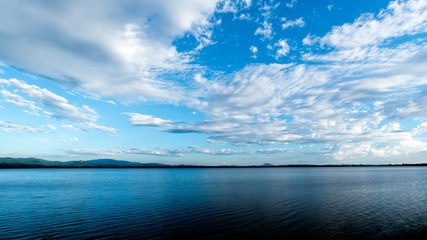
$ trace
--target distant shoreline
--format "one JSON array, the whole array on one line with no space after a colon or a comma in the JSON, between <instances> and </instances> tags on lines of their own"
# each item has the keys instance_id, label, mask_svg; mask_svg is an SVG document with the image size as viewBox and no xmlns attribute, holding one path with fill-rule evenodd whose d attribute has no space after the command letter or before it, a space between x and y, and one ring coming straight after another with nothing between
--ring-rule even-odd
<instances>
[{"instance_id":1,"label":"distant shoreline","mask_svg":"<svg viewBox=\"0 0 427 240\"><path fill-rule=\"evenodd\" d=\"M181 165L159 166L54 166L32 165L10 164L0 164L0 169L62 169L97 169L103 168L114 169L112 168L121 169L137 168L142 169L171 169L194 168L317 168L332 167L336 168L353 167L411 167L420 166L427 167L427 163L423 163L419 164L394 164L372 165L289 165L257 166L256 165L252 166L209 166L187 165Z\"/></svg>"},{"instance_id":2,"label":"distant shoreline","mask_svg":"<svg viewBox=\"0 0 427 240\"><path fill-rule=\"evenodd\" d=\"M372 164L364 165L366 164L342 164L338 165L330 164L321 165L311 164L298 164L278 165L274 165L270 163L265 163L261 165L220 165L216 166L202 165L191 165L181 164L175 165L156 163L144 163L110 159L101 159L60 162L61 161L52 161L35 158L22 158L0 157L0 169L23 168L275 168L298 167L378 167L401 166L427 166L427 163L417 163L407 164L403 163L399 164L380 164L376 165Z\"/></svg>"}]
</instances>

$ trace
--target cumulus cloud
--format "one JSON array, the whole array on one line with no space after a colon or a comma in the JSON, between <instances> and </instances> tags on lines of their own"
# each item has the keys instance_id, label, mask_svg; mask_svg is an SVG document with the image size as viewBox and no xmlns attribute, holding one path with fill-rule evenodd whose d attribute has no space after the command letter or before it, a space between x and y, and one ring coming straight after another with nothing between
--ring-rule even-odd
<instances>
[{"instance_id":1,"label":"cumulus cloud","mask_svg":"<svg viewBox=\"0 0 427 240\"><path fill-rule=\"evenodd\" d=\"M262 24L262 27L258 27L255 32L255 35L261 35L262 37L261 39L263 40L268 39L272 39L272 24L267 22L268 21L264 21Z\"/></svg>"},{"instance_id":2,"label":"cumulus cloud","mask_svg":"<svg viewBox=\"0 0 427 240\"><path fill-rule=\"evenodd\" d=\"M257 54L258 52L258 48L256 46L252 46L251 45L250 50L253 54Z\"/></svg>"},{"instance_id":3,"label":"cumulus cloud","mask_svg":"<svg viewBox=\"0 0 427 240\"><path fill-rule=\"evenodd\" d=\"M253 53L252 58L257 58L258 48L255 46L251 46L250 49L251 52Z\"/></svg>"},{"instance_id":4,"label":"cumulus cloud","mask_svg":"<svg viewBox=\"0 0 427 240\"><path fill-rule=\"evenodd\" d=\"M276 54L276 59L282 57L282 56L286 56L289 52L290 50L290 46L288 44L286 39L281 39L274 45L277 47L278 47Z\"/></svg>"}]
</instances>

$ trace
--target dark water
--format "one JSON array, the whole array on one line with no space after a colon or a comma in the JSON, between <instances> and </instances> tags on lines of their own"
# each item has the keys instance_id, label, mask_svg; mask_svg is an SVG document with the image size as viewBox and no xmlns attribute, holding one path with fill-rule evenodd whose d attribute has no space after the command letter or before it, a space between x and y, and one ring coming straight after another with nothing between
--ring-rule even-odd
<instances>
[{"instance_id":1,"label":"dark water","mask_svg":"<svg viewBox=\"0 0 427 240\"><path fill-rule=\"evenodd\" d=\"M56 239L271 239L392 239L410 236L422 239L426 236L427 222L427 167L355 167L349 168L269 168L247 169L0 169L0 239L41 239L46 232Z\"/></svg>"}]
</instances>

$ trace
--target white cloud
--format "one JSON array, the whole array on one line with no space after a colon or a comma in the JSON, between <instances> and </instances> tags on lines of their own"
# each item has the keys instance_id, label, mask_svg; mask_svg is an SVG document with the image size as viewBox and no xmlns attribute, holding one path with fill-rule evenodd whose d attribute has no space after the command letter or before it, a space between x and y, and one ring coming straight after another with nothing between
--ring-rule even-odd
<instances>
[{"instance_id":1,"label":"white cloud","mask_svg":"<svg viewBox=\"0 0 427 240\"><path fill-rule=\"evenodd\" d=\"M22 97L16 94L10 92L6 90L2 89L0 92L3 96L6 102L10 103L18 107L26 109L28 109L31 111L28 113L37 114L38 111L41 110L40 108L35 106L35 102L26 100Z\"/></svg>"},{"instance_id":2,"label":"white cloud","mask_svg":"<svg viewBox=\"0 0 427 240\"><path fill-rule=\"evenodd\" d=\"M240 17L236 17L237 19L242 20L251 20L251 18L250 14L246 13L246 14L243 13L238 16Z\"/></svg>"},{"instance_id":3,"label":"white cloud","mask_svg":"<svg viewBox=\"0 0 427 240\"><path fill-rule=\"evenodd\" d=\"M66 124L62 125L62 128L66 129L70 131L81 131L81 129L79 128L74 127L72 124Z\"/></svg>"},{"instance_id":4,"label":"white cloud","mask_svg":"<svg viewBox=\"0 0 427 240\"><path fill-rule=\"evenodd\" d=\"M286 3L287 4L285 6L289 8L295 7L294 6L297 2L297 0L290 0L290 2Z\"/></svg>"},{"instance_id":5,"label":"white cloud","mask_svg":"<svg viewBox=\"0 0 427 240\"><path fill-rule=\"evenodd\" d=\"M73 138L74 137L70 138L70 141L73 142L78 142L79 140L79 139L75 137Z\"/></svg>"},{"instance_id":6,"label":"white cloud","mask_svg":"<svg viewBox=\"0 0 427 240\"><path fill-rule=\"evenodd\" d=\"M250 0L223 0L218 2L217 11L220 12L226 12L237 13L239 10L248 8L252 5L252 1Z\"/></svg>"},{"instance_id":7,"label":"white cloud","mask_svg":"<svg viewBox=\"0 0 427 240\"><path fill-rule=\"evenodd\" d=\"M176 82L169 80L163 80L160 76L166 73L190 71L194 66L188 66L190 55L178 53L172 43L177 38L189 32L205 44L209 43L211 19L217 5L217 0L198 0L172 1L164 0L130 1L123 3L93 0L85 1L68 1L47 6L43 0L34 0L26 3L26 7L22 8L22 3L12 2L1 2L0 13L4 20L0 27L0 54L6 63L49 78L88 94L146 99L156 99L162 101L176 101L185 99L186 95Z\"/></svg>"},{"instance_id":8,"label":"white cloud","mask_svg":"<svg viewBox=\"0 0 427 240\"><path fill-rule=\"evenodd\" d=\"M275 145L290 143L305 145L328 146L317 153L340 159L362 156L371 157L394 156L416 153L425 149L424 140L419 136L424 130L422 123L427 121L426 79L427 49L425 43L426 21L426 1L392 1L387 8L376 15L364 14L352 23L334 27L330 32L320 38L309 34L303 39L303 44L311 46L317 42L329 48L320 49L307 47L302 59L307 64L252 64L229 74L204 74L205 69L189 64L192 59L191 53L178 53L171 43L176 38L190 32L198 39L200 45L211 44L212 24L219 19L210 19L216 4L202 2L174 8L178 3L148 1L140 4L153 8L136 8L135 15L125 16L122 7L114 4L99 4L100 10L83 18L87 25L77 23L67 27L60 17L58 22L48 21L56 16L71 18L70 4L79 10L94 2L57 4L53 16L36 1L28 3L41 13L18 14L27 10L16 7L15 16L8 17L7 8L0 8L6 19L16 20L0 27L0 54L15 65L62 81L79 90L103 95L166 101L185 105L206 116L202 121L184 123L136 113L126 113L131 124L142 126L159 126L159 130L174 133L199 132L208 134L209 141L226 141L234 145ZM79 128L93 128L114 134L115 129L99 126L94 123L99 117L90 107L72 105L66 99L32 85L0 79L0 84L7 87L14 86L31 97L43 103L55 115L74 120ZM220 154L241 152L228 149L220 150L191 147L183 149L148 149L106 150L106 154L143 154L165 156L181 156L189 153ZM263 5L259 29L254 32L265 40L273 38L271 15L274 6ZM277 50L277 58L288 55L290 48L285 38L275 44L266 45L269 50ZM160 79L159 75L183 76L175 73L183 73L192 84L189 90L173 81ZM305 22L301 18L284 22L282 28L304 26ZM30 27L39 31L30 34L31 43L20 42ZM279 152L284 153L291 150L269 148L258 153ZM83 154L105 154L104 151L86 149ZM399 121L411 119L417 127L406 126ZM23 25L18 16L32 20L30 26ZM52 38L50 31L65 38ZM105 12L110 12L115 18L105 17ZM41 29L35 28L42 20ZM148 9L158 14L150 15ZM105 19L105 24L97 24Z\"/></svg>"},{"instance_id":9,"label":"white cloud","mask_svg":"<svg viewBox=\"0 0 427 240\"><path fill-rule=\"evenodd\" d=\"M337 153L330 155L336 158L359 154L348 152L352 147L365 146L357 152L365 152L367 156L377 157L391 155L413 153L415 148L403 148L400 142L403 140L412 141L415 136L410 130L387 126L387 122L403 119L427 119L427 97L418 88L427 84L425 77L427 70L421 66L427 64L425 59L417 56L425 56L427 51L422 47L397 48L395 53L381 57L382 51L373 52L368 59L354 59L353 62L324 63L320 65L281 65L277 64L263 65L252 65L227 77L231 81L207 80L205 85L209 90L203 101L192 107L207 114L208 120L192 123L183 123L171 124L161 130L173 133L200 132L209 134L209 139L226 141L236 145L249 145L254 144L267 145L288 143L307 144L331 144L336 146L332 151ZM406 57L396 53L403 51ZM348 147L343 147L342 142L346 143Z\"/></svg>"},{"instance_id":10,"label":"white cloud","mask_svg":"<svg viewBox=\"0 0 427 240\"><path fill-rule=\"evenodd\" d=\"M247 151L235 150L227 149L221 148L223 149L213 149L203 148L195 146L191 146L187 149L189 153L199 153L211 155L227 155L244 154L249 152Z\"/></svg>"},{"instance_id":11,"label":"white cloud","mask_svg":"<svg viewBox=\"0 0 427 240\"><path fill-rule=\"evenodd\" d=\"M334 27L333 30L320 39L320 43L339 48L347 48L360 47L369 45L382 43L384 40L395 37L399 37L405 35L414 35L425 32L427 31L427 2L424 0L411 0L409 1L391 1L386 10L382 10L375 16L372 14L364 14L353 22L352 24L345 24L341 26Z\"/></svg>"},{"instance_id":12,"label":"white cloud","mask_svg":"<svg viewBox=\"0 0 427 240\"><path fill-rule=\"evenodd\" d=\"M154 117L150 115L145 115L137 113L122 113L130 117L130 119L129 120L132 125L139 126L166 126L171 124L174 123L174 122L170 120L166 120L159 118Z\"/></svg>"},{"instance_id":13,"label":"white cloud","mask_svg":"<svg viewBox=\"0 0 427 240\"><path fill-rule=\"evenodd\" d=\"M255 32L255 35L261 35L262 37L261 39L263 40L268 39L272 39L272 24L267 22L268 21L264 21L262 24L262 27L258 27Z\"/></svg>"},{"instance_id":14,"label":"white cloud","mask_svg":"<svg viewBox=\"0 0 427 240\"><path fill-rule=\"evenodd\" d=\"M299 18L295 20L286 20L286 18L282 18L281 21L285 22L282 25L282 29L285 29L291 27L300 27L300 28L305 26L305 23L302 17Z\"/></svg>"},{"instance_id":15,"label":"white cloud","mask_svg":"<svg viewBox=\"0 0 427 240\"><path fill-rule=\"evenodd\" d=\"M56 127L52 125L48 124L45 125L52 130L56 130Z\"/></svg>"},{"instance_id":16,"label":"white cloud","mask_svg":"<svg viewBox=\"0 0 427 240\"><path fill-rule=\"evenodd\" d=\"M98 156L124 155L128 154L135 155L148 155L152 156L173 157L183 157L188 154L195 154L218 155L234 155L247 154L251 155L256 154L280 154L285 153L293 151L289 149L277 148L273 148L254 150L247 149L245 150L236 150L224 148L218 149L214 149L206 148L195 146L190 146L186 148L176 149L160 148L155 150L151 149L143 148L112 149L88 149L84 148L80 149L65 149L64 152L71 155Z\"/></svg>"},{"instance_id":17,"label":"white cloud","mask_svg":"<svg viewBox=\"0 0 427 240\"><path fill-rule=\"evenodd\" d=\"M54 112L54 114L44 112L47 117L58 119L68 119L82 124L84 127L99 130L108 133L115 133L117 129L99 126L94 123L99 117L95 110L85 105L78 107L69 103L67 99L52 92L44 88L42 89L35 85L29 85L22 81L15 79L4 80L6 79L0 79L0 85L13 86L30 97L37 100ZM5 90L0 91L7 99L5 100L19 106L29 108L34 112L42 109L35 107L34 102L25 100L21 97L19 95L13 94Z\"/></svg>"},{"instance_id":18,"label":"white cloud","mask_svg":"<svg viewBox=\"0 0 427 240\"><path fill-rule=\"evenodd\" d=\"M253 54L257 54L258 52L258 48L256 46L252 46L251 45L250 50Z\"/></svg>"},{"instance_id":19,"label":"white cloud","mask_svg":"<svg viewBox=\"0 0 427 240\"><path fill-rule=\"evenodd\" d=\"M302 41L303 45L307 45L310 46L316 43L320 38L312 35L309 33Z\"/></svg>"},{"instance_id":20,"label":"white cloud","mask_svg":"<svg viewBox=\"0 0 427 240\"><path fill-rule=\"evenodd\" d=\"M117 133L118 129L98 125L92 122L87 122L79 124L84 127L89 129L93 129L104 132L105 133L113 134Z\"/></svg>"},{"instance_id":21,"label":"white cloud","mask_svg":"<svg viewBox=\"0 0 427 240\"><path fill-rule=\"evenodd\" d=\"M195 74L194 79L197 83L202 84L206 83L207 79L202 76L202 75L198 73L199 74Z\"/></svg>"},{"instance_id":22,"label":"white cloud","mask_svg":"<svg viewBox=\"0 0 427 240\"><path fill-rule=\"evenodd\" d=\"M121 150L111 149L92 149L84 148L81 148L77 149L68 149L62 150L66 153L71 155L90 156L114 156L122 152Z\"/></svg>"},{"instance_id":23,"label":"white cloud","mask_svg":"<svg viewBox=\"0 0 427 240\"><path fill-rule=\"evenodd\" d=\"M276 54L276 59L282 57L282 56L286 56L289 52L290 51L290 47L287 43L287 40L285 39L281 39L274 45L277 47L278 47Z\"/></svg>"},{"instance_id":24,"label":"white cloud","mask_svg":"<svg viewBox=\"0 0 427 240\"><path fill-rule=\"evenodd\" d=\"M15 87L30 97L35 99L39 101L44 105L50 109L60 118L66 118L71 120L82 121L95 121L99 116L90 108L86 106L81 107L77 107L69 103L65 98L55 94L46 89L42 89L34 85L30 85L16 79L8 79L9 84Z\"/></svg>"},{"instance_id":25,"label":"white cloud","mask_svg":"<svg viewBox=\"0 0 427 240\"><path fill-rule=\"evenodd\" d=\"M25 125L18 124L13 122L4 121L0 121L0 129L1 129L6 132L16 131L20 132L35 133L41 133L45 132L45 129L41 129L35 128Z\"/></svg>"},{"instance_id":26,"label":"white cloud","mask_svg":"<svg viewBox=\"0 0 427 240\"><path fill-rule=\"evenodd\" d=\"M255 46L251 46L250 49L251 52L253 53L252 58L257 58L258 48Z\"/></svg>"},{"instance_id":27,"label":"white cloud","mask_svg":"<svg viewBox=\"0 0 427 240\"><path fill-rule=\"evenodd\" d=\"M176 152L171 150L164 149L159 151L160 150L153 150L142 148L132 148L124 152L124 153L131 154L147 155L158 156L166 156L181 157L184 155L180 152Z\"/></svg>"}]
</instances>

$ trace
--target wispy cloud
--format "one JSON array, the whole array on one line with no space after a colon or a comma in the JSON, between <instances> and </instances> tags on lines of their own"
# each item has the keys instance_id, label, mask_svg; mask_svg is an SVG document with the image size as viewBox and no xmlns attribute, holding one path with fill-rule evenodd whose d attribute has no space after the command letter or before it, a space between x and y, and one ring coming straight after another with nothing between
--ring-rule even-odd
<instances>
[{"instance_id":1,"label":"wispy cloud","mask_svg":"<svg viewBox=\"0 0 427 240\"><path fill-rule=\"evenodd\" d=\"M70 131L81 131L81 129L79 128L74 127L72 124L66 124L62 125L62 128L66 129Z\"/></svg>"},{"instance_id":2,"label":"wispy cloud","mask_svg":"<svg viewBox=\"0 0 427 240\"><path fill-rule=\"evenodd\" d=\"M300 28L305 26L305 23L302 17L294 20L286 20L286 18L282 18L281 21L285 23L282 24L282 29L285 29L291 27L300 27Z\"/></svg>"},{"instance_id":3,"label":"wispy cloud","mask_svg":"<svg viewBox=\"0 0 427 240\"><path fill-rule=\"evenodd\" d=\"M24 111L26 111L29 113L33 114L37 114L38 111L41 110L39 107L35 106L35 102L26 100L22 97L16 94L10 92L6 90L2 89L0 92L3 96L6 102L10 103L18 107L25 109Z\"/></svg>"},{"instance_id":4,"label":"wispy cloud","mask_svg":"<svg viewBox=\"0 0 427 240\"><path fill-rule=\"evenodd\" d=\"M387 9L381 10L376 16L372 14L364 14L357 19L351 24L346 24L333 28L333 30L320 39L320 43L340 48L349 48L358 47L381 43L385 40L391 38L406 35L414 35L425 32L427 28L425 23L427 20L427 2L423 0L412 0L410 1L393 1L388 5Z\"/></svg>"},{"instance_id":5,"label":"wispy cloud","mask_svg":"<svg viewBox=\"0 0 427 240\"><path fill-rule=\"evenodd\" d=\"M139 126L166 126L171 124L175 122L172 121L154 117L150 115L145 115L137 113L122 113L130 117L129 121L132 125Z\"/></svg>"},{"instance_id":6,"label":"wispy cloud","mask_svg":"<svg viewBox=\"0 0 427 240\"><path fill-rule=\"evenodd\" d=\"M216 149L205 148L196 146L190 146L186 148L177 149L159 148L155 150L151 149L143 148L112 149L89 149L85 148L79 149L65 149L64 152L68 154L74 155L95 156L107 156L124 154L139 155L145 155L167 157L182 157L188 154L197 154L218 155L222 155L259 154L279 154L291 152L293 150L281 148L273 148L254 150L249 149L245 150L236 150L224 148Z\"/></svg>"},{"instance_id":7,"label":"wispy cloud","mask_svg":"<svg viewBox=\"0 0 427 240\"><path fill-rule=\"evenodd\" d=\"M6 132L10 132L14 131L30 133L42 133L47 131L44 129L36 128L25 125L22 125L17 123L6 121L0 121L0 129L1 129Z\"/></svg>"},{"instance_id":8,"label":"wispy cloud","mask_svg":"<svg viewBox=\"0 0 427 240\"><path fill-rule=\"evenodd\" d=\"M15 87L30 97L35 99L39 101L55 113L55 117L62 118L79 121L94 121L99 117L94 110L87 106L79 107L73 105L69 103L67 99L58 95L57 95L46 89L42 89L37 86L33 85L26 84L25 82L15 79L5 80L11 85Z\"/></svg>"},{"instance_id":9,"label":"wispy cloud","mask_svg":"<svg viewBox=\"0 0 427 240\"><path fill-rule=\"evenodd\" d=\"M52 92L46 89L42 89L35 85L30 85L22 81L15 79L1 79L0 85L13 86L30 97L41 102L45 106L51 110L54 114L47 114L48 117L59 119L65 119L78 122L84 126L84 127L99 130L108 133L115 133L117 129L101 126L94 123L99 117L95 110L86 105L79 107L69 103L67 99ZM25 100L20 96L2 89L1 93L6 99L6 101L18 106L28 108L35 112L42 109L35 106L34 102Z\"/></svg>"},{"instance_id":10,"label":"wispy cloud","mask_svg":"<svg viewBox=\"0 0 427 240\"><path fill-rule=\"evenodd\" d=\"M289 8L293 8L294 6L297 2L297 0L291 0L284 5Z\"/></svg>"}]
</instances>

